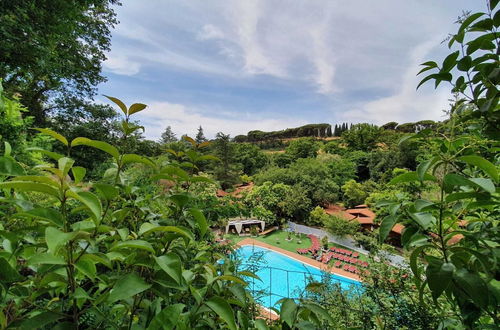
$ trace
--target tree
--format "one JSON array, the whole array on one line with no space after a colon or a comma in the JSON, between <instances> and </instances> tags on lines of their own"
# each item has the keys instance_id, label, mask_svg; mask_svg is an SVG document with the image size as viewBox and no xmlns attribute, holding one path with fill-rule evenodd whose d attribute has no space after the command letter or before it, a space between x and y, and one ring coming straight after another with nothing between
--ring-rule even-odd
<instances>
[{"instance_id":1,"label":"tree","mask_svg":"<svg viewBox=\"0 0 500 330\"><path fill-rule=\"evenodd\" d=\"M203 129L201 125L200 125L197 132L195 139L196 143L198 143L199 144L207 141L206 137L204 135Z\"/></svg>"},{"instance_id":2,"label":"tree","mask_svg":"<svg viewBox=\"0 0 500 330\"><path fill-rule=\"evenodd\" d=\"M55 109L56 104L49 102L55 99L72 97L81 98L92 98L96 92L96 86L106 80L101 73L101 64L106 58L105 53L110 50L111 29L117 22L112 6L120 3L116 0L91 0L87 1L47 0L38 1L28 0L11 1L0 0L0 19L2 23L0 29L0 49L2 49L2 59L0 63L0 77L3 81L7 95L19 94L21 103L29 110L29 115L33 116L37 126L44 124L49 111Z\"/></svg>"},{"instance_id":3,"label":"tree","mask_svg":"<svg viewBox=\"0 0 500 330\"><path fill-rule=\"evenodd\" d=\"M348 207L352 207L360 204L364 204L366 199L369 195L371 191L375 190L375 185L373 181L367 181L363 183L359 183L354 180L348 180L342 187L343 194L344 198L344 201Z\"/></svg>"},{"instance_id":4,"label":"tree","mask_svg":"<svg viewBox=\"0 0 500 330\"><path fill-rule=\"evenodd\" d=\"M292 186L280 183L264 182L263 184L255 187L245 198L245 202L253 208L261 207L272 212L279 224L286 220L302 221L306 218L311 206L311 202L306 193L299 187L292 187Z\"/></svg>"},{"instance_id":5,"label":"tree","mask_svg":"<svg viewBox=\"0 0 500 330\"><path fill-rule=\"evenodd\" d=\"M365 151L369 151L375 148L381 133L381 129L377 126L365 123L353 125L350 129L343 132L342 135L343 140L347 143L350 148L357 150Z\"/></svg>"},{"instance_id":6,"label":"tree","mask_svg":"<svg viewBox=\"0 0 500 330\"><path fill-rule=\"evenodd\" d=\"M389 122L381 126L381 128L385 129L386 130L395 130L398 125L398 123L396 122L393 121Z\"/></svg>"},{"instance_id":7,"label":"tree","mask_svg":"<svg viewBox=\"0 0 500 330\"><path fill-rule=\"evenodd\" d=\"M216 137L212 145L212 149L215 156L219 158L220 163L214 166L213 171L214 175L221 184L222 189L226 189L230 188L239 181L239 171L236 164L234 160L235 152L235 148L234 144L230 140L230 135L220 132L216 134Z\"/></svg>"},{"instance_id":8,"label":"tree","mask_svg":"<svg viewBox=\"0 0 500 330\"><path fill-rule=\"evenodd\" d=\"M319 145L317 141L313 138L300 138L290 142L289 146L286 148L286 152L291 158L295 160L301 158L312 158L316 157L316 155L319 149Z\"/></svg>"},{"instance_id":9,"label":"tree","mask_svg":"<svg viewBox=\"0 0 500 330\"><path fill-rule=\"evenodd\" d=\"M336 183L328 165L320 160L308 158L298 160L287 168L283 168L271 167L261 172L254 176L255 183L259 185L267 181L274 183L281 183L292 186L305 192L307 197L311 200L314 205L321 205L333 202L338 199L339 187Z\"/></svg>"},{"instance_id":10,"label":"tree","mask_svg":"<svg viewBox=\"0 0 500 330\"><path fill-rule=\"evenodd\" d=\"M235 143L234 146L234 162L241 164L242 169L244 173L248 175L252 175L256 173L259 169L263 168L268 162L267 156L263 153L259 147L253 144L249 143Z\"/></svg>"},{"instance_id":11,"label":"tree","mask_svg":"<svg viewBox=\"0 0 500 330\"><path fill-rule=\"evenodd\" d=\"M172 131L171 126L167 126L165 130L161 135L160 143L166 144L178 141L174 132Z\"/></svg>"}]
</instances>

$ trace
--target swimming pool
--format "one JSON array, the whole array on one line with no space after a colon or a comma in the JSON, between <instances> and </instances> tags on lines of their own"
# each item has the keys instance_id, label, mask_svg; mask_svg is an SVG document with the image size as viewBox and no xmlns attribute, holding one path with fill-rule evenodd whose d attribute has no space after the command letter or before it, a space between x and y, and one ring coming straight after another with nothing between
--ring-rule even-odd
<instances>
[{"instance_id":1,"label":"swimming pool","mask_svg":"<svg viewBox=\"0 0 500 330\"><path fill-rule=\"evenodd\" d=\"M256 269L255 273L260 277L261 281L251 278L246 279L249 283L249 289L255 293L254 296L263 307L272 307L281 299L287 297L293 298L298 297L299 292L303 291L308 283L312 281L320 282L325 276L329 276L333 282L339 283L343 289L347 290L353 288L361 288L360 282L334 274L324 272L312 266L303 263L297 260L271 250L257 246L246 245L239 248L236 253L242 262L243 267Z\"/></svg>"}]
</instances>

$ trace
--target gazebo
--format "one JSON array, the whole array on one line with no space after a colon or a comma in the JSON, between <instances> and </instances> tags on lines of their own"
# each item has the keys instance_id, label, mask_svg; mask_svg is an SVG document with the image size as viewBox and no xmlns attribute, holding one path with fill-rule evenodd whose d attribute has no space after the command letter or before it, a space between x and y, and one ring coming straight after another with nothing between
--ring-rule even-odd
<instances>
[{"instance_id":1,"label":"gazebo","mask_svg":"<svg viewBox=\"0 0 500 330\"><path fill-rule=\"evenodd\" d=\"M227 235L231 227L235 228L238 235L241 235L242 231L244 232L246 228L250 228L252 226L260 226L260 231L264 231L265 227L265 222L261 220L253 219L244 219L240 220L233 220L228 222L225 229L225 232Z\"/></svg>"}]
</instances>

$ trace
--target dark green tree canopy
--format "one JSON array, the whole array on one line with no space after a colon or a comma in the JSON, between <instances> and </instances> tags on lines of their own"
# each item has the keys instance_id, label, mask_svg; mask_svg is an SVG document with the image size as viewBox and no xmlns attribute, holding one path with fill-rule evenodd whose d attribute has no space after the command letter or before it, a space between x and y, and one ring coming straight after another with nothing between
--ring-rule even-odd
<instances>
[{"instance_id":1,"label":"dark green tree canopy","mask_svg":"<svg viewBox=\"0 0 500 330\"><path fill-rule=\"evenodd\" d=\"M36 126L44 123L48 111L55 107L48 101L62 97L93 97L96 91L94 86L107 80L101 73L101 63L106 59L105 52L110 50L111 29L117 22L112 6L120 4L118 0L0 0L0 46L1 52L0 73L7 95L20 94L22 104L29 108L29 114L34 116Z\"/></svg>"}]
</instances>

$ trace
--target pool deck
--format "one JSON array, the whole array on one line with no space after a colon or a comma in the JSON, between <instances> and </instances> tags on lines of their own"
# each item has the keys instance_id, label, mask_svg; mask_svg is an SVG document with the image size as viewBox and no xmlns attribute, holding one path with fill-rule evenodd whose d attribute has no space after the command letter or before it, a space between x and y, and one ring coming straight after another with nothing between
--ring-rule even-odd
<instances>
[{"instance_id":1,"label":"pool deck","mask_svg":"<svg viewBox=\"0 0 500 330\"><path fill-rule=\"evenodd\" d=\"M361 281L360 277L358 275L345 271L341 269L330 266L305 256L285 250L257 240L250 238L246 238L236 244L240 246L248 245L252 246L253 245L258 246L269 249L287 256L291 258L295 259L303 263L319 269L323 271L328 272L354 280Z\"/></svg>"}]
</instances>

